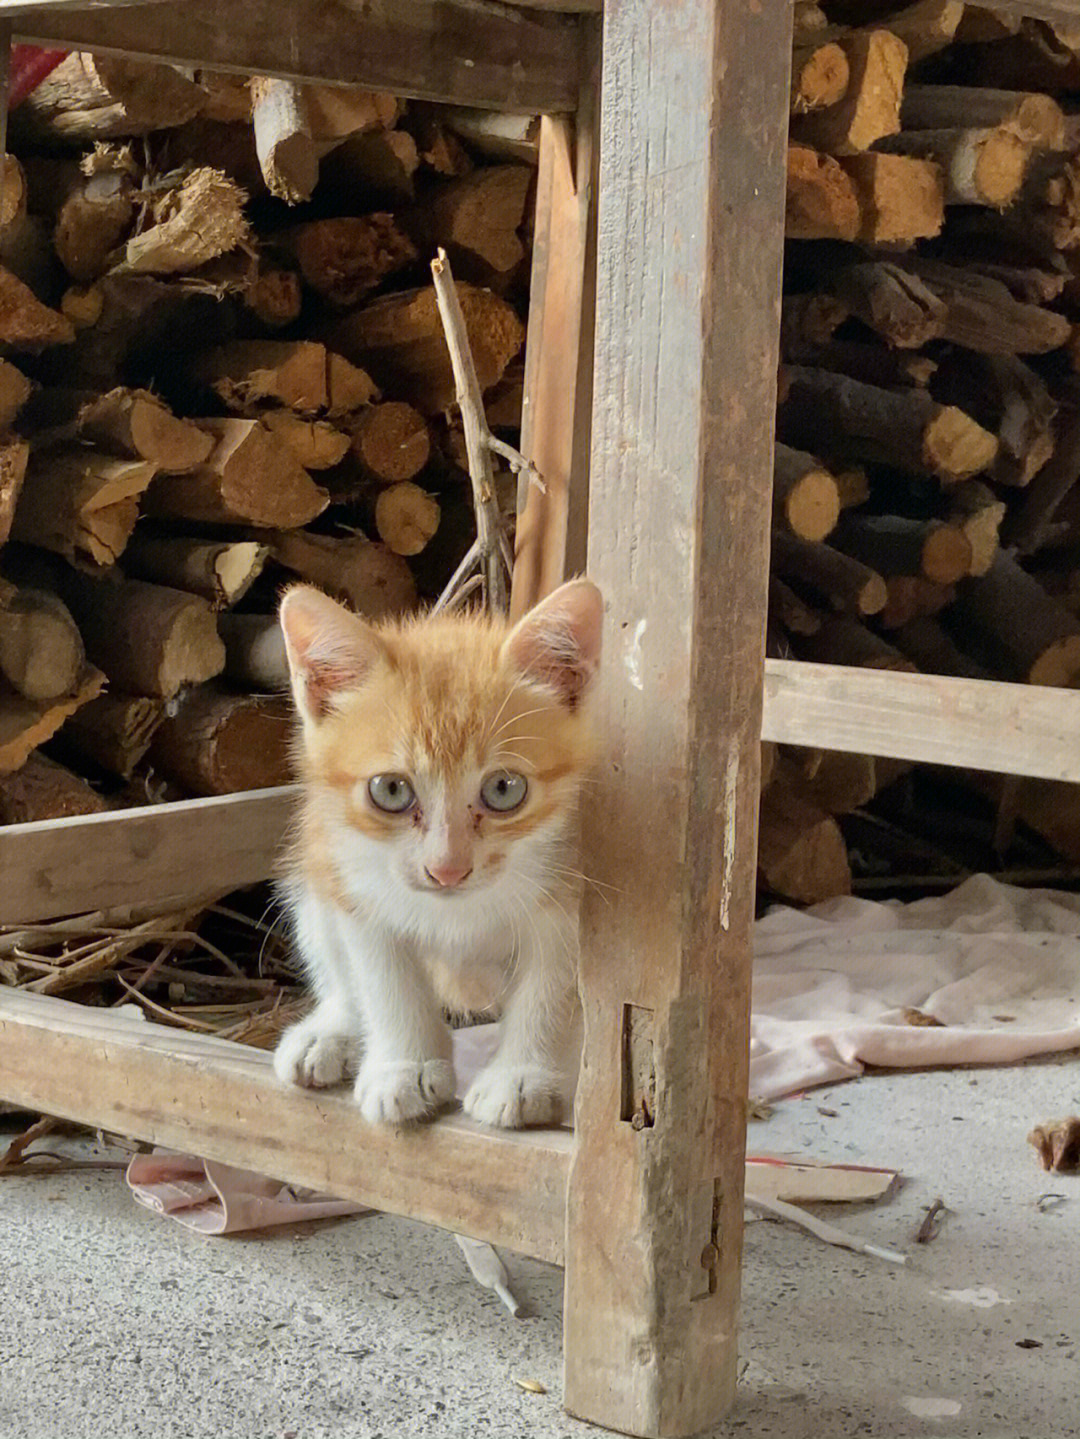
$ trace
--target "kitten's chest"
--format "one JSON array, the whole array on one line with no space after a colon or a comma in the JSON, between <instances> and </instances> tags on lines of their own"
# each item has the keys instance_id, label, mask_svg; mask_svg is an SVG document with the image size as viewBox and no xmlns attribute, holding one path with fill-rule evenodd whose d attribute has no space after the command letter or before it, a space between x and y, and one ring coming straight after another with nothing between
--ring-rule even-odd
<instances>
[{"instance_id":1,"label":"kitten's chest","mask_svg":"<svg viewBox=\"0 0 1080 1439\"><path fill-rule=\"evenodd\" d=\"M498 1010L502 1005L512 971L514 956L512 934L497 932L474 936L468 940L452 940L423 946L419 958L441 1003L453 1012L475 1014Z\"/></svg>"}]
</instances>

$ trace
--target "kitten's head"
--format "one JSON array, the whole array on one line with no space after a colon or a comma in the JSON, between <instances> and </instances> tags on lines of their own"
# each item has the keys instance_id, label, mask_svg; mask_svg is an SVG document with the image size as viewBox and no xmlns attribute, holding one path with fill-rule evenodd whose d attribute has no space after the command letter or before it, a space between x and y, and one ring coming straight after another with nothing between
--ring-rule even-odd
<instances>
[{"instance_id":1,"label":"kitten's head","mask_svg":"<svg viewBox=\"0 0 1080 1439\"><path fill-rule=\"evenodd\" d=\"M537 899L555 876L555 849L569 827L581 782L594 757L589 695L599 656L603 601L594 585L581 579L562 586L515 626L474 613L370 625L312 587L295 587L283 598L281 617L301 730L299 765L309 801L321 816L338 882L351 894L414 929L468 927L483 910L513 921L512 910Z\"/></svg>"}]
</instances>

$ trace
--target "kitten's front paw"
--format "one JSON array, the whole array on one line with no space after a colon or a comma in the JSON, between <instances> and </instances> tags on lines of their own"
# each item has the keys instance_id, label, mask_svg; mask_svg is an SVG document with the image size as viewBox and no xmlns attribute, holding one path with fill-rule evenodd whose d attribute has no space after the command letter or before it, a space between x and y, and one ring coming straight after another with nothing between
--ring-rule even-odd
<instances>
[{"instance_id":1,"label":"kitten's front paw","mask_svg":"<svg viewBox=\"0 0 1080 1439\"><path fill-rule=\"evenodd\" d=\"M340 1031L328 1029L317 1021L317 1016L311 1016L288 1029L283 1034L275 1051L273 1062L276 1076L284 1082L312 1088L323 1088L339 1084L346 1078L351 1058L359 1042L356 1038Z\"/></svg>"},{"instance_id":2,"label":"kitten's front paw","mask_svg":"<svg viewBox=\"0 0 1080 1439\"><path fill-rule=\"evenodd\" d=\"M355 1096L364 1117L369 1123L400 1124L423 1119L454 1098L456 1086L452 1063L445 1060L427 1061L365 1062L360 1069L355 1088Z\"/></svg>"},{"instance_id":3,"label":"kitten's front paw","mask_svg":"<svg viewBox=\"0 0 1080 1439\"><path fill-rule=\"evenodd\" d=\"M519 1128L532 1125L546 1125L558 1123L562 1116L564 1106L562 1077L556 1072L539 1066L505 1065L496 1061L480 1072L468 1090L463 1102L465 1112L480 1123L503 1128Z\"/></svg>"}]
</instances>

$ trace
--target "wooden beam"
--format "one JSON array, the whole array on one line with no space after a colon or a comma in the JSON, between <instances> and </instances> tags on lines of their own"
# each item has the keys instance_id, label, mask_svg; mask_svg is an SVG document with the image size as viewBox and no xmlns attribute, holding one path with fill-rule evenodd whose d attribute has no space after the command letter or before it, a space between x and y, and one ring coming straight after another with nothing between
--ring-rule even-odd
<instances>
[{"instance_id":1,"label":"wooden beam","mask_svg":"<svg viewBox=\"0 0 1080 1439\"><path fill-rule=\"evenodd\" d=\"M780 743L867 754L985 771L1080 782L1080 693L1063 689L785 661L767 660L763 738Z\"/></svg>"},{"instance_id":2,"label":"wooden beam","mask_svg":"<svg viewBox=\"0 0 1080 1439\"><path fill-rule=\"evenodd\" d=\"M576 106L580 83L579 25L572 17L510 9L482 0L376 0L353 6L345 0L248 0L229 7L226 21L219 0L160 1L152 5L25 15L16 25L16 39L31 43L284 78L288 80L359 86L432 101L529 113L570 111Z\"/></svg>"},{"instance_id":3,"label":"wooden beam","mask_svg":"<svg viewBox=\"0 0 1080 1439\"><path fill-rule=\"evenodd\" d=\"M566 1181L573 1136L565 1130L512 1133L485 1129L459 1115L428 1126L397 1128L367 1125L347 1090L320 1094L281 1084L273 1075L269 1053L206 1036L151 1023L120 1013L0 987L0 1098L40 1111L263 1174L443 1227L558 1264L562 1258Z\"/></svg>"},{"instance_id":4,"label":"wooden beam","mask_svg":"<svg viewBox=\"0 0 1080 1439\"><path fill-rule=\"evenodd\" d=\"M517 620L570 573L584 572L595 292L594 113L595 85L583 99L577 120L545 116L541 123L539 168L521 448L542 477L543 489L523 478L520 485L510 617Z\"/></svg>"},{"instance_id":5,"label":"wooden beam","mask_svg":"<svg viewBox=\"0 0 1080 1439\"><path fill-rule=\"evenodd\" d=\"M112 908L162 899L201 897L260 882L271 875L295 803L295 790L283 788L0 828L0 924L21 924L63 915Z\"/></svg>"},{"instance_id":6,"label":"wooden beam","mask_svg":"<svg viewBox=\"0 0 1080 1439\"><path fill-rule=\"evenodd\" d=\"M581 982L586 1030L568 1203L565 1336L567 1408L582 1418L635 1435L689 1435L716 1426L734 1397L741 1246L750 979L768 546L784 205L791 7L787 0L684 0L676 5L624 0L605 14L599 195L597 328L588 568L607 599L600 695L603 758L585 815L584 869L599 882L584 902Z\"/></svg>"}]
</instances>

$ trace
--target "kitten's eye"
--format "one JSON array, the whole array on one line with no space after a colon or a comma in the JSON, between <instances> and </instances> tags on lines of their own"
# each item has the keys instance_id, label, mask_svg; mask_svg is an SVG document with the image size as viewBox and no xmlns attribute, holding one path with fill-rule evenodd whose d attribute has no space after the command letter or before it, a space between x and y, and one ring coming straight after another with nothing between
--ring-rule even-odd
<instances>
[{"instance_id":1,"label":"kitten's eye","mask_svg":"<svg viewBox=\"0 0 1080 1439\"><path fill-rule=\"evenodd\" d=\"M376 775L369 781L368 792L372 803L379 809L385 812L397 814L403 813L414 805L416 798L412 785L403 775Z\"/></svg>"},{"instance_id":2,"label":"kitten's eye","mask_svg":"<svg viewBox=\"0 0 1080 1439\"><path fill-rule=\"evenodd\" d=\"M527 782L523 776L509 771L496 771L486 778L481 787L481 798L486 807L495 812L507 812L515 810L524 802L528 791Z\"/></svg>"}]
</instances>

